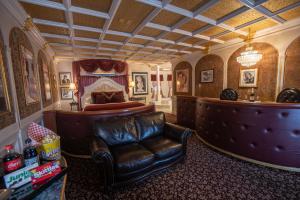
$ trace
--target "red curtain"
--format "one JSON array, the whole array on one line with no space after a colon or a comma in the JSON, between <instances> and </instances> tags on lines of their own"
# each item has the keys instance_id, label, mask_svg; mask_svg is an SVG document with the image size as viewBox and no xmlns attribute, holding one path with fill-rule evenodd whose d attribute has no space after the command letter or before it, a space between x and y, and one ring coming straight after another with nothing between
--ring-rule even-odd
<instances>
[{"instance_id":1,"label":"red curtain","mask_svg":"<svg viewBox=\"0 0 300 200\"><path fill-rule=\"evenodd\" d=\"M92 84L96 81L102 77L92 76L80 76L80 68L82 68L86 71L91 73L95 71L99 68L102 70L107 72L112 70L113 69L118 73L122 73L122 75L110 76L111 79L120 84L125 86L125 89L127 93L129 93L128 82L128 66L126 62L102 59L89 59L87 60L75 61L72 63L73 79L74 82L78 91L74 94L77 96L79 107L80 110L81 108L81 103L80 98L84 93L84 87L85 87Z\"/></svg>"}]
</instances>

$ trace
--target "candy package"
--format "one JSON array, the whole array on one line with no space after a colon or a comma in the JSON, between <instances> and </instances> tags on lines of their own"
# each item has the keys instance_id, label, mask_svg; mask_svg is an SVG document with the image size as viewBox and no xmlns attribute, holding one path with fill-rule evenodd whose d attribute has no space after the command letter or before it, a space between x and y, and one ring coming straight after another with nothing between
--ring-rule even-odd
<instances>
[{"instance_id":1,"label":"candy package","mask_svg":"<svg viewBox=\"0 0 300 200\"><path fill-rule=\"evenodd\" d=\"M47 160L56 160L60 159L61 155L60 144L60 137L50 130L35 123L31 123L28 128L28 136L33 142L37 147L38 150L41 155L42 159Z\"/></svg>"}]
</instances>

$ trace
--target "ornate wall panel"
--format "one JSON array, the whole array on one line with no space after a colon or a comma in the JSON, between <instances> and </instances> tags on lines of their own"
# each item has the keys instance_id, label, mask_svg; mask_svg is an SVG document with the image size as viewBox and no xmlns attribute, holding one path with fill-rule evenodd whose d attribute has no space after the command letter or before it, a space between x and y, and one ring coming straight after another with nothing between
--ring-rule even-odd
<instances>
[{"instance_id":1,"label":"ornate wall panel","mask_svg":"<svg viewBox=\"0 0 300 200\"><path fill-rule=\"evenodd\" d=\"M213 54L209 54L201 58L196 65L195 70L195 94L196 96L209 97L218 98L223 88L223 75L224 71L223 69L224 63L221 57L218 56ZM201 82L201 72L205 73L206 71L207 70L213 70L213 82L207 81L209 82Z\"/></svg>"},{"instance_id":2,"label":"ornate wall panel","mask_svg":"<svg viewBox=\"0 0 300 200\"><path fill-rule=\"evenodd\" d=\"M54 68L54 64L51 60L49 65L50 69L50 79L51 85L52 97L53 103L57 102L59 100L58 91L57 83L58 77L57 78L55 72Z\"/></svg>"},{"instance_id":3,"label":"ornate wall panel","mask_svg":"<svg viewBox=\"0 0 300 200\"><path fill-rule=\"evenodd\" d=\"M228 63L227 79L228 81L228 88L232 88L238 91L239 95L239 98L244 99L248 92L249 88L239 87L240 73L240 69L253 69L257 68L258 75L256 92L259 97L261 101L275 101L276 92L276 88L278 68L278 51L271 45L267 43L251 43L254 49L261 53L263 57L256 65L249 67L243 67L235 60L241 53L241 52L245 51L246 45L236 50L230 57Z\"/></svg>"},{"instance_id":4,"label":"ornate wall panel","mask_svg":"<svg viewBox=\"0 0 300 200\"><path fill-rule=\"evenodd\" d=\"M42 50L39 50L38 55L38 63L39 75L41 91L41 95L43 104L43 107L47 107L47 106L51 105L52 101L51 80L51 76L50 67L46 57Z\"/></svg>"},{"instance_id":5,"label":"ornate wall panel","mask_svg":"<svg viewBox=\"0 0 300 200\"><path fill-rule=\"evenodd\" d=\"M1 31L0 34L0 54L1 52L0 59L0 79L1 92L0 90L1 95L0 96L1 100L0 105L1 103L1 107L7 108L2 110L4 111L0 111L0 129L2 129L7 126L14 123L15 121L14 110L11 92L11 86L9 80L8 68L5 50L5 47Z\"/></svg>"},{"instance_id":6,"label":"ornate wall panel","mask_svg":"<svg viewBox=\"0 0 300 200\"><path fill-rule=\"evenodd\" d=\"M286 51L285 66L284 74L284 78L283 89L292 87L295 88L300 88L300 37L298 37L289 45Z\"/></svg>"},{"instance_id":7,"label":"ornate wall panel","mask_svg":"<svg viewBox=\"0 0 300 200\"><path fill-rule=\"evenodd\" d=\"M192 95L192 68L191 64L185 61L183 61L176 65L173 72L173 85L174 95ZM178 91L177 83L179 83L178 77L176 77L176 73L181 72L179 71L187 72L189 74L187 79L186 80L186 90L184 89L182 90L187 92Z\"/></svg>"},{"instance_id":8,"label":"ornate wall panel","mask_svg":"<svg viewBox=\"0 0 300 200\"><path fill-rule=\"evenodd\" d=\"M33 49L29 40L25 34L21 29L15 27L11 30L9 39L11 51L11 55L13 68L14 77L15 81L18 104L21 119L22 119L40 110L41 109L38 82L36 74L37 74L37 69ZM29 88L29 91L25 91L25 88ZM29 61L27 57L32 57ZM27 95L31 93L31 96Z\"/></svg>"}]
</instances>

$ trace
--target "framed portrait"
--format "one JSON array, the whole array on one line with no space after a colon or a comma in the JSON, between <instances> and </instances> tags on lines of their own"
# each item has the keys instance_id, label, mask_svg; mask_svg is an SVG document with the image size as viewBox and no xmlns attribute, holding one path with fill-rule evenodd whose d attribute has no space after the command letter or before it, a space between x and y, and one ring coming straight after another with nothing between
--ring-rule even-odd
<instances>
[{"instance_id":1,"label":"framed portrait","mask_svg":"<svg viewBox=\"0 0 300 200\"><path fill-rule=\"evenodd\" d=\"M73 98L73 94L72 90L69 89L69 87L61 87L60 90L61 96L61 100L71 100Z\"/></svg>"},{"instance_id":2,"label":"framed portrait","mask_svg":"<svg viewBox=\"0 0 300 200\"><path fill-rule=\"evenodd\" d=\"M72 81L71 76L71 72L59 72L59 77L60 85L64 86L65 85L69 85Z\"/></svg>"},{"instance_id":3,"label":"framed portrait","mask_svg":"<svg viewBox=\"0 0 300 200\"><path fill-rule=\"evenodd\" d=\"M25 96L26 103L27 105L38 102L39 100L39 96L37 78L37 71L34 66L33 60L33 56L32 52L31 52L23 46L22 45L20 46L21 50L21 60L23 76L23 84Z\"/></svg>"},{"instance_id":4,"label":"framed portrait","mask_svg":"<svg viewBox=\"0 0 300 200\"><path fill-rule=\"evenodd\" d=\"M257 72L258 72L257 68L255 69L246 69L240 70L240 77L239 86L242 87L257 87Z\"/></svg>"},{"instance_id":5,"label":"framed portrait","mask_svg":"<svg viewBox=\"0 0 300 200\"><path fill-rule=\"evenodd\" d=\"M188 93L189 91L189 69L180 69L175 71L176 81L176 92Z\"/></svg>"},{"instance_id":6,"label":"framed portrait","mask_svg":"<svg viewBox=\"0 0 300 200\"><path fill-rule=\"evenodd\" d=\"M214 79L214 70L212 69L210 70L205 70L201 71L201 75L200 82L203 83L212 83Z\"/></svg>"},{"instance_id":7,"label":"framed portrait","mask_svg":"<svg viewBox=\"0 0 300 200\"><path fill-rule=\"evenodd\" d=\"M7 83L5 71L2 58L2 54L0 52L0 116L4 113L10 112L10 105L8 93L8 89L6 83Z\"/></svg>"},{"instance_id":8,"label":"framed portrait","mask_svg":"<svg viewBox=\"0 0 300 200\"><path fill-rule=\"evenodd\" d=\"M133 91L133 95L144 95L148 94L148 73L146 72L133 72L132 75L132 80L134 83Z\"/></svg>"},{"instance_id":9,"label":"framed portrait","mask_svg":"<svg viewBox=\"0 0 300 200\"><path fill-rule=\"evenodd\" d=\"M48 67L44 61L42 63L43 77L44 82L45 94L46 100L51 100L51 89L49 76L49 72Z\"/></svg>"}]
</instances>

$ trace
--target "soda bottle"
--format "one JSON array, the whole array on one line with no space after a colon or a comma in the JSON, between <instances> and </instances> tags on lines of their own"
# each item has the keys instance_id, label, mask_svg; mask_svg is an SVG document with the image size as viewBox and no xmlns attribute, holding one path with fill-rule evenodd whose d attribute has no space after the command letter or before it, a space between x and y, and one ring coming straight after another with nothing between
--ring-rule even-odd
<instances>
[{"instance_id":1,"label":"soda bottle","mask_svg":"<svg viewBox=\"0 0 300 200\"><path fill-rule=\"evenodd\" d=\"M30 138L29 138L25 140L25 146L26 146L23 152L24 159L25 165L25 166L29 166L36 163L39 163L39 159L37 151L35 147L33 146L32 146L31 142L32 142Z\"/></svg>"},{"instance_id":2,"label":"soda bottle","mask_svg":"<svg viewBox=\"0 0 300 200\"><path fill-rule=\"evenodd\" d=\"M15 152L12 144L5 146L6 154L3 158L4 173L7 174L17 170L23 167L23 159L21 154Z\"/></svg>"}]
</instances>

